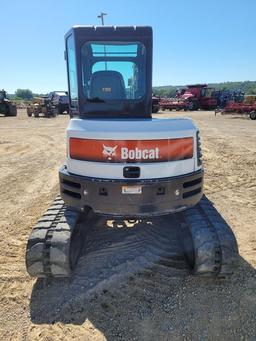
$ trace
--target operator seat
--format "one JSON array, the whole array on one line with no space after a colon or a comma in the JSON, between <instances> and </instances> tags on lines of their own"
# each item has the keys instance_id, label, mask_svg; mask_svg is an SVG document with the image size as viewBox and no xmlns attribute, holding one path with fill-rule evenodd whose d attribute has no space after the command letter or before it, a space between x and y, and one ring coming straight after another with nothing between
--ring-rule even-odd
<instances>
[{"instance_id":1,"label":"operator seat","mask_svg":"<svg viewBox=\"0 0 256 341\"><path fill-rule=\"evenodd\" d=\"M111 99L116 100L122 100L126 99L125 91L125 87L124 80L122 74L116 71L106 70L104 71L98 71L93 73L91 77L90 84L90 99L97 98L105 100Z\"/></svg>"}]
</instances>

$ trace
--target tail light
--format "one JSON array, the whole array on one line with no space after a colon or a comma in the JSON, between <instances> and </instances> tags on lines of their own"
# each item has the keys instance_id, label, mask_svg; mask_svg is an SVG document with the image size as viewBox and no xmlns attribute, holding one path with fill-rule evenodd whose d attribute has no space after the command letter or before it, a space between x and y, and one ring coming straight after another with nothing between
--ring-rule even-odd
<instances>
[{"instance_id":1,"label":"tail light","mask_svg":"<svg viewBox=\"0 0 256 341\"><path fill-rule=\"evenodd\" d=\"M197 164L198 166L202 165L202 158L201 143L200 134L198 130L196 134L197 140Z\"/></svg>"}]
</instances>

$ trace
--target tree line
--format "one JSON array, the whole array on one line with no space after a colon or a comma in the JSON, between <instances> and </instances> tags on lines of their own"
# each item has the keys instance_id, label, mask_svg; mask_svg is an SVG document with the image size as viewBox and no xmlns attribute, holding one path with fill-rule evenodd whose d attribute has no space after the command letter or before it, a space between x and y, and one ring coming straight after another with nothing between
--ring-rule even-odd
<instances>
[{"instance_id":1,"label":"tree line","mask_svg":"<svg viewBox=\"0 0 256 341\"><path fill-rule=\"evenodd\" d=\"M20 100L29 101L33 99L35 97L40 97L46 95L44 94L39 94L33 93L33 91L29 89L17 89L15 92L15 94L8 94L8 97L10 97L10 99L16 100Z\"/></svg>"}]
</instances>

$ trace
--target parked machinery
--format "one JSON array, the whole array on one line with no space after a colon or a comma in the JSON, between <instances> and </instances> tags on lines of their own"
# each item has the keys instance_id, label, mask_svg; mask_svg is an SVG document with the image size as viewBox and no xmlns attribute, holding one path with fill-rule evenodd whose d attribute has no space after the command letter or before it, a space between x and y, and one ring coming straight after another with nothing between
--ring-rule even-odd
<instances>
[{"instance_id":1,"label":"parked machinery","mask_svg":"<svg viewBox=\"0 0 256 341\"><path fill-rule=\"evenodd\" d=\"M48 96L44 96L40 97L34 97L32 103L27 106L27 115L30 117L34 115L35 118L38 118L40 115L44 117L55 117L56 115L56 113L49 100Z\"/></svg>"},{"instance_id":2,"label":"parked machinery","mask_svg":"<svg viewBox=\"0 0 256 341\"><path fill-rule=\"evenodd\" d=\"M161 98L154 96L152 96L152 113L156 113L159 111L160 105L159 107L160 99Z\"/></svg>"},{"instance_id":3,"label":"parked machinery","mask_svg":"<svg viewBox=\"0 0 256 341\"><path fill-rule=\"evenodd\" d=\"M69 111L69 103L68 92L66 91L54 91L49 93L48 98L53 110L54 110L56 115L62 114L66 112L68 115Z\"/></svg>"},{"instance_id":4,"label":"parked machinery","mask_svg":"<svg viewBox=\"0 0 256 341\"><path fill-rule=\"evenodd\" d=\"M245 96L244 92L237 90L222 90L216 91L215 95L218 100L218 107L215 111L215 116L219 112L224 115L225 114L236 114L248 115L252 120L256 120L256 95L251 95Z\"/></svg>"},{"instance_id":5,"label":"parked machinery","mask_svg":"<svg viewBox=\"0 0 256 341\"><path fill-rule=\"evenodd\" d=\"M1 90L0 91L0 114L2 114L5 116L17 116L17 109L16 105L12 104L10 100L7 98L7 94L5 90L3 89Z\"/></svg>"},{"instance_id":6,"label":"parked machinery","mask_svg":"<svg viewBox=\"0 0 256 341\"><path fill-rule=\"evenodd\" d=\"M229 101L232 101L237 103L241 103L243 102L245 97L244 92L243 92L240 90L214 90L213 94L211 95L217 99L217 107L220 108L224 108Z\"/></svg>"},{"instance_id":7,"label":"parked machinery","mask_svg":"<svg viewBox=\"0 0 256 341\"><path fill-rule=\"evenodd\" d=\"M219 108L215 110L215 117L217 113L221 113L222 115L227 114L235 114L235 113L244 115L248 115L252 120L256 120L256 102L249 104L242 102L243 103L232 101L228 101L230 102L227 102L224 108Z\"/></svg>"},{"instance_id":8,"label":"parked machinery","mask_svg":"<svg viewBox=\"0 0 256 341\"><path fill-rule=\"evenodd\" d=\"M162 111L169 110L177 110L175 111L184 110L189 110L189 107L190 103L178 98L179 97L175 97L173 98L161 98L159 102L160 111L161 109Z\"/></svg>"},{"instance_id":9,"label":"parked machinery","mask_svg":"<svg viewBox=\"0 0 256 341\"><path fill-rule=\"evenodd\" d=\"M248 104L252 104L256 102L256 95L245 95L244 98L244 103Z\"/></svg>"},{"instance_id":10,"label":"parked machinery","mask_svg":"<svg viewBox=\"0 0 256 341\"><path fill-rule=\"evenodd\" d=\"M189 85L184 89L177 89L175 98L165 99L160 100L160 108L164 110L166 109L171 110L175 109L178 110L196 110L200 109L207 110L215 109L217 106L217 99L211 94L214 92L214 88L210 88L205 84L197 84L193 85Z\"/></svg>"}]
</instances>

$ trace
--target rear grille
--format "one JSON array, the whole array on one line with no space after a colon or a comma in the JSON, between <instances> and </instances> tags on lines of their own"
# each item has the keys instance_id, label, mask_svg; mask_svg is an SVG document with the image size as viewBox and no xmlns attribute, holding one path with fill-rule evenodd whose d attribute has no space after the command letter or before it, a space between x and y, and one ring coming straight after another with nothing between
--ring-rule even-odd
<instances>
[{"instance_id":1,"label":"rear grille","mask_svg":"<svg viewBox=\"0 0 256 341\"><path fill-rule=\"evenodd\" d=\"M201 188L201 187L194 190L187 192L183 193L183 199L185 199L193 196L200 193L201 192Z\"/></svg>"},{"instance_id":2,"label":"rear grille","mask_svg":"<svg viewBox=\"0 0 256 341\"><path fill-rule=\"evenodd\" d=\"M202 181L202 177L195 179L184 183L183 186L183 188L186 188L194 186L201 183Z\"/></svg>"},{"instance_id":3,"label":"rear grille","mask_svg":"<svg viewBox=\"0 0 256 341\"><path fill-rule=\"evenodd\" d=\"M68 189L63 189L62 193L72 197L79 199L81 199L81 194L67 190Z\"/></svg>"},{"instance_id":4,"label":"rear grille","mask_svg":"<svg viewBox=\"0 0 256 341\"><path fill-rule=\"evenodd\" d=\"M76 183L72 181L65 179L62 180L63 184L65 184L69 186L75 188L79 188L80 190L81 186L79 183Z\"/></svg>"}]
</instances>

